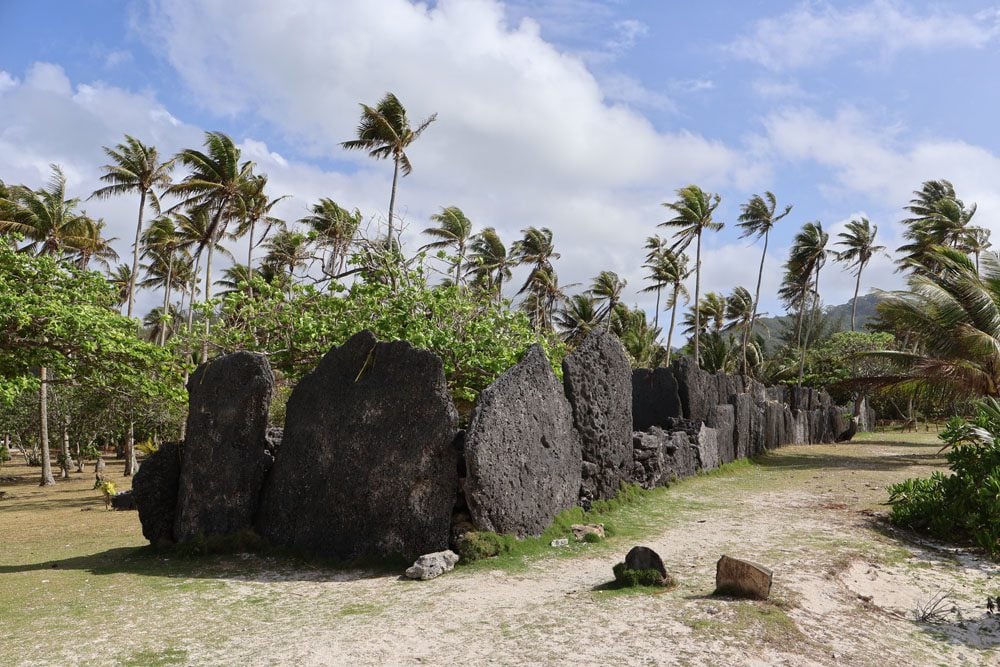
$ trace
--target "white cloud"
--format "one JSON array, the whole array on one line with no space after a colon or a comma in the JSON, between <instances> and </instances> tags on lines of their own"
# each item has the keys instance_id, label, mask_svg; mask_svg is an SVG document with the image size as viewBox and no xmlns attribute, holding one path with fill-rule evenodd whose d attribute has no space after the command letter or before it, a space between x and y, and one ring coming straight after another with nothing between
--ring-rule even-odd
<instances>
[{"instance_id":1,"label":"white cloud","mask_svg":"<svg viewBox=\"0 0 1000 667\"><path fill-rule=\"evenodd\" d=\"M869 60L873 57L888 59L905 50L930 50L944 48L982 48L1000 36L1000 10L964 14L954 10L934 10L921 14L894 0L873 0L866 4L845 9L828 2L803 2L782 15L756 21L750 31L725 47L734 56L757 63L772 70L798 69L823 64L839 58Z\"/></svg>"},{"instance_id":2,"label":"white cloud","mask_svg":"<svg viewBox=\"0 0 1000 667\"><path fill-rule=\"evenodd\" d=\"M17 81L7 72L3 70L0 70L0 95L6 90L12 88L17 85Z\"/></svg>"}]
</instances>

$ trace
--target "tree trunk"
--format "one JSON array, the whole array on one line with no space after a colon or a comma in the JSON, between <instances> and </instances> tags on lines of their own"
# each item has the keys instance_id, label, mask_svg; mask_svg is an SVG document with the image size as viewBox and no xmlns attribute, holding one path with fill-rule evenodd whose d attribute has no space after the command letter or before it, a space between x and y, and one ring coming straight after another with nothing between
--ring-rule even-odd
<instances>
[{"instance_id":1,"label":"tree trunk","mask_svg":"<svg viewBox=\"0 0 1000 667\"><path fill-rule=\"evenodd\" d=\"M127 440L125 450L125 461L124 476L131 476L138 471L138 466L135 449L134 432L134 421L130 420Z\"/></svg>"},{"instance_id":2,"label":"tree trunk","mask_svg":"<svg viewBox=\"0 0 1000 667\"><path fill-rule=\"evenodd\" d=\"M52 474L49 446L48 429L48 408L47 385L47 368L41 367L39 373L40 384L39 393L39 414L41 458L42 470L40 486L45 486L54 485L55 481Z\"/></svg>"},{"instance_id":3,"label":"tree trunk","mask_svg":"<svg viewBox=\"0 0 1000 667\"><path fill-rule=\"evenodd\" d=\"M62 427L62 435L60 451L60 479L69 479L69 474L71 461L69 447L69 436L68 429L69 421L68 417L64 417Z\"/></svg>"},{"instance_id":4,"label":"tree trunk","mask_svg":"<svg viewBox=\"0 0 1000 667\"><path fill-rule=\"evenodd\" d=\"M214 247L210 244L208 250L205 279L205 303L208 304L210 300L211 278L211 264ZM201 363L207 362L208 357L208 339L210 332L210 314L206 308L204 332L201 351Z\"/></svg>"},{"instance_id":5,"label":"tree trunk","mask_svg":"<svg viewBox=\"0 0 1000 667\"><path fill-rule=\"evenodd\" d=\"M393 239L394 223L393 224L394 208L397 188L399 165L399 154L394 152L394 170L388 214L388 224L387 247L392 248Z\"/></svg>"},{"instance_id":6,"label":"tree trunk","mask_svg":"<svg viewBox=\"0 0 1000 667\"><path fill-rule=\"evenodd\" d=\"M248 250L247 258L248 257L247 265L248 269L247 275L248 281L252 275L252 254L254 246L253 243L253 238L256 219L252 219L250 224ZM251 297L253 296L252 286L248 283L248 292Z\"/></svg>"},{"instance_id":7,"label":"tree trunk","mask_svg":"<svg viewBox=\"0 0 1000 667\"><path fill-rule=\"evenodd\" d=\"M800 359L800 366L798 378L798 386L801 386L804 378L804 363L808 340L810 327L805 328ZM820 266L817 266L815 281L815 290L814 313L818 306L820 299L818 284Z\"/></svg>"},{"instance_id":8,"label":"tree trunk","mask_svg":"<svg viewBox=\"0 0 1000 667\"><path fill-rule=\"evenodd\" d=\"M859 266L854 295L854 299L852 305L851 332L856 331L856 311L858 295L859 291L861 274L863 269L863 264L859 265Z\"/></svg>"},{"instance_id":9,"label":"tree trunk","mask_svg":"<svg viewBox=\"0 0 1000 667\"><path fill-rule=\"evenodd\" d=\"M670 323L668 331L668 336L666 350L667 350L666 355L665 365L669 367L672 351L672 336L675 324L675 320L678 303L679 289L679 285L675 285Z\"/></svg>"},{"instance_id":10,"label":"tree trunk","mask_svg":"<svg viewBox=\"0 0 1000 667\"><path fill-rule=\"evenodd\" d=\"M159 335L159 346L165 346L167 321L164 318L168 315L170 291L172 278L172 273L173 255L168 260L168 267L167 278L164 290L164 295L163 304L161 310L161 321Z\"/></svg>"},{"instance_id":11,"label":"tree trunk","mask_svg":"<svg viewBox=\"0 0 1000 667\"><path fill-rule=\"evenodd\" d=\"M656 291L656 307L654 315L654 329L658 329L658 322L660 303L661 298L662 284L658 284Z\"/></svg>"},{"instance_id":12,"label":"tree trunk","mask_svg":"<svg viewBox=\"0 0 1000 667\"><path fill-rule=\"evenodd\" d=\"M140 196L140 203L137 226L135 236L133 247L133 256L132 269L129 284L127 307L127 316L131 318L133 313L135 285L137 276L138 268L139 249L140 237L143 225L143 220L146 196L146 191L142 190Z\"/></svg>"},{"instance_id":13,"label":"tree trunk","mask_svg":"<svg viewBox=\"0 0 1000 667\"><path fill-rule=\"evenodd\" d=\"M697 240L696 253L696 265L695 269L696 273L695 310L695 324L694 353L696 365L699 369L701 364L700 355L700 348L699 344L701 323L700 325L700 249L701 235L699 231Z\"/></svg>"}]
</instances>

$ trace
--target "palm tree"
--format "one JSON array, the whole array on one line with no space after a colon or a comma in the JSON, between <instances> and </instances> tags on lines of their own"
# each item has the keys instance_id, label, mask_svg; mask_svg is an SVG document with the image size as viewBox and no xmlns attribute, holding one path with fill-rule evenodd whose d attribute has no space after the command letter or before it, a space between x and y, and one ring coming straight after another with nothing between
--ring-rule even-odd
<instances>
[{"instance_id":1,"label":"palm tree","mask_svg":"<svg viewBox=\"0 0 1000 667\"><path fill-rule=\"evenodd\" d=\"M203 251L207 248L204 297L207 304L211 297L211 269L213 252L226 236L226 227L232 219L245 219L247 183L252 177L253 162L247 161L240 163L241 153L230 137L220 132L206 132L205 144L207 152L190 149L183 149L174 159L187 167L190 171L181 182L171 186L167 192L184 198L180 205L190 210L202 209L212 215L204 236L193 255L199 259ZM208 360L208 338L211 318L206 317L201 359Z\"/></svg>"},{"instance_id":2,"label":"palm tree","mask_svg":"<svg viewBox=\"0 0 1000 667\"><path fill-rule=\"evenodd\" d=\"M695 279L696 277L695 304L700 302L701 237L704 230L717 231L723 228L724 224L713 220L712 216L721 201L719 194L707 193L695 185L689 185L677 190L678 200L662 204L676 215L658 226L678 228L674 235L676 240L671 249L676 250L684 250L692 241L696 241ZM695 313L694 354L697 364L700 352L699 342L700 338L700 314L696 307Z\"/></svg>"},{"instance_id":3,"label":"palm tree","mask_svg":"<svg viewBox=\"0 0 1000 667\"><path fill-rule=\"evenodd\" d=\"M903 256L898 260L899 270L908 270L932 273L936 268L927 258L935 255L934 246L943 245L958 247L966 232L966 228L976 212L976 204L967 207L957 196L953 185L948 180L925 181L920 190L913 193L914 197L905 209L913 216L902 221L906 228L903 236L908 242L897 250Z\"/></svg>"},{"instance_id":4,"label":"palm tree","mask_svg":"<svg viewBox=\"0 0 1000 667\"><path fill-rule=\"evenodd\" d=\"M611 322L611 330L620 339L634 366L639 367L651 368L660 364L664 354L664 349L657 342L661 333L658 327L650 326L644 311L638 308L630 309L622 303L615 308Z\"/></svg>"},{"instance_id":5,"label":"palm tree","mask_svg":"<svg viewBox=\"0 0 1000 667\"><path fill-rule=\"evenodd\" d=\"M146 270L149 278L143 282L143 286L158 284L162 285L164 294L162 305L159 312L167 315L171 315L170 302L170 293L175 284L177 254L184 242L175 224L174 219L167 216L161 216L154 220L144 234L142 239L144 250L142 257L151 260ZM162 335L158 342L161 346L165 344L166 336ZM165 332L166 328L161 328L161 332Z\"/></svg>"},{"instance_id":6,"label":"palm tree","mask_svg":"<svg viewBox=\"0 0 1000 667\"><path fill-rule=\"evenodd\" d=\"M876 377L865 378L866 384L878 386L907 386L934 392L936 397L963 398L986 396L1000 397L1000 258L991 253L984 255L981 276L970 258L959 249L940 246L930 250L937 272L914 272L908 279L908 290L883 294L886 298L879 306L880 327L905 330L911 342L907 351L883 351L865 355L895 363L898 370Z\"/></svg>"},{"instance_id":7,"label":"palm tree","mask_svg":"<svg viewBox=\"0 0 1000 667\"><path fill-rule=\"evenodd\" d=\"M285 195L269 200L265 191L268 180L267 174L249 176L243 183L243 216L235 233L236 237L248 236L247 266L252 266L253 250L263 242L274 225L280 225L283 221L271 215L271 211L276 204L289 196ZM254 243L254 234L256 225L262 222L266 224L264 232Z\"/></svg>"},{"instance_id":8,"label":"palm tree","mask_svg":"<svg viewBox=\"0 0 1000 667\"><path fill-rule=\"evenodd\" d=\"M980 259L981 254L992 246L990 240L991 233L989 229L971 226L966 228L965 233L962 239L960 246L965 252L973 254L975 259L975 264L977 272L979 271Z\"/></svg>"},{"instance_id":9,"label":"palm tree","mask_svg":"<svg viewBox=\"0 0 1000 667\"><path fill-rule=\"evenodd\" d=\"M729 321L726 329L739 329L741 336L741 364L740 372L744 374L748 373L747 352L751 337L754 315L756 311L756 305L748 290L741 286L737 286L727 300L726 305L726 317Z\"/></svg>"},{"instance_id":10,"label":"palm tree","mask_svg":"<svg viewBox=\"0 0 1000 667\"><path fill-rule=\"evenodd\" d=\"M593 329L599 325L601 319L598 314L597 301L588 292L571 296L556 315L555 322L562 331L562 336L565 341L574 345L582 341Z\"/></svg>"},{"instance_id":11,"label":"palm tree","mask_svg":"<svg viewBox=\"0 0 1000 667\"><path fill-rule=\"evenodd\" d=\"M116 303L119 309L127 303L129 287L132 283L131 268L126 264L117 264L114 269L110 270L107 279L109 284L114 291Z\"/></svg>"},{"instance_id":12,"label":"palm tree","mask_svg":"<svg viewBox=\"0 0 1000 667\"><path fill-rule=\"evenodd\" d=\"M7 188L5 199L0 199L0 233L16 233L24 236L28 243L24 249L42 254L62 256L87 244L91 238L87 227L93 223L85 214L77 211L79 199L66 199L66 179L58 165L51 165L53 173L46 187L37 192L22 186ZM40 486L55 485L51 467L48 431L48 369L42 365L39 370L39 418L42 470Z\"/></svg>"},{"instance_id":13,"label":"palm tree","mask_svg":"<svg viewBox=\"0 0 1000 667\"><path fill-rule=\"evenodd\" d=\"M671 316L666 347L665 364L669 365L672 352L671 347L676 318L677 308L681 299L687 302L689 298L689 293L683 283L691 275L687 267L688 259L684 253L677 253L665 247L661 247L654 241L663 241L657 235L648 239L647 248L652 241L655 247L648 256L649 261L645 266L651 269L651 273L647 278L653 281L652 285L643 289L643 292L657 291L657 312L654 318L653 329L659 331L658 319L661 289L668 286L671 290L663 306L671 309Z\"/></svg>"},{"instance_id":14,"label":"palm tree","mask_svg":"<svg viewBox=\"0 0 1000 667\"><path fill-rule=\"evenodd\" d=\"M789 258L785 265L786 271L785 286L782 293L787 302L793 299L797 301L799 312L797 327L797 338L800 342L801 354L799 377L800 386L803 378L805 354L808 344L808 328L803 332L803 319L807 301L807 292L811 289L814 296L813 303L813 311L818 310L820 301L819 284L819 273L825 263L828 252L826 246L830 235L823 230L821 222L807 222L794 238ZM795 297L789 293L792 285L799 289Z\"/></svg>"},{"instance_id":15,"label":"palm tree","mask_svg":"<svg viewBox=\"0 0 1000 667\"><path fill-rule=\"evenodd\" d=\"M702 334L710 332L721 333L726 326L727 312L727 300L724 295L716 292L708 292L697 306L693 306L685 316L684 320L685 326L684 330L687 335L693 336L700 326Z\"/></svg>"},{"instance_id":16,"label":"palm tree","mask_svg":"<svg viewBox=\"0 0 1000 667\"><path fill-rule=\"evenodd\" d=\"M502 288L505 281L512 277L511 268L515 261L493 227L488 227L472 237L470 247L469 272L473 274L475 283L479 284L489 291L495 291L498 305L502 300Z\"/></svg>"},{"instance_id":17,"label":"palm tree","mask_svg":"<svg viewBox=\"0 0 1000 667\"><path fill-rule=\"evenodd\" d=\"M439 239L421 247L421 250L453 247L455 251L454 274L455 286L460 285L462 274L462 266L464 259L467 245L471 236L472 224L464 213L457 206L450 206L431 216L431 220L439 224L438 226L425 229L423 233L434 238Z\"/></svg>"},{"instance_id":18,"label":"palm tree","mask_svg":"<svg viewBox=\"0 0 1000 667\"><path fill-rule=\"evenodd\" d=\"M545 291L545 285L558 282L551 261L561 256L554 251L553 236L551 230L547 228L528 227L522 230L523 237L515 243L511 251L511 255L515 264L533 266L524 284L517 294L521 294L531 289ZM534 312L533 321L538 322L544 319L539 312ZM534 304L539 308L543 307L542 300L535 300Z\"/></svg>"},{"instance_id":19,"label":"palm tree","mask_svg":"<svg viewBox=\"0 0 1000 667\"><path fill-rule=\"evenodd\" d=\"M786 205L782 213L776 214L777 204L775 195L767 190L763 197L754 194L746 204L741 205L741 213L738 219L738 225L742 230L740 238L752 237L756 240L763 238L764 242L755 293L753 299L753 311L751 317L750 327L751 333L757 317L756 310L760 300L760 292L770 232L778 221L787 216L792 211L792 205ZM743 343L744 367L746 363L745 355L747 342L749 337L745 337Z\"/></svg>"},{"instance_id":20,"label":"palm tree","mask_svg":"<svg viewBox=\"0 0 1000 667\"><path fill-rule=\"evenodd\" d=\"M366 150L374 159L384 159L392 157L394 165L393 177L388 214L388 223L387 246L393 243L393 220L398 177L401 170L404 177L412 172L412 166L405 151L436 118L437 114L433 114L418 125L416 129L412 129L405 109L393 93L386 93L374 108L363 103L361 120L356 132L358 138L341 143L346 150Z\"/></svg>"},{"instance_id":21,"label":"palm tree","mask_svg":"<svg viewBox=\"0 0 1000 667\"><path fill-rule=\"evenodd\" d=\"M599 320L609 320L616 306L620 303L622 293L628 282L621 279L616 273L609 271L601 271L594 279L589 293L598 304L604 303L604 312L600 312Z\"/></svg>"},{"instance_id":22,"label":"palm tree","mask_svg":"<svg viewBox=\"0 0 1000 667\"><path fill-rule=\"evenodd\" d=\"M559 284L557 275L552 267L545 267L533 271L529 282L522 291L526 290L527 294L521 305L522 310L530 315L532 324L537 331L551 330L553 314L566 297L564 290Z\"/></svg>"},{"instance_id":23,"label":"palm tree","mask_svg":"<svg viewBox=\"0 0 1000 667\"><path fill-rule=\"evenodd\" d=\"M264 243L268 251L263 262L264 265L280 269L293 279L295 270L305 265L310 257L308 245L308 238L305 234L283 227Z\"/></svg>"},{"instance_id":24,"label":"palm tree","mask_svg":"<svg viewBox=\"0 0 1000 667\"><path fill-rule=\"evenodd\" d=\"M143 227L143 219L148 198L154 209L159 212L159 200L153 188L167 188L170 184L170 172L173 167L173 161L161 162L156 148L144 145L141 141L129 135L125 135L125 141L114 148L103 147L104 152L112 163L103 166L104 173L100 180L108 184L92 193L91 198L104 199L125 194L138 193L140 197L138 218L132 251L133 255L131 270L132 282L129 287L127 306L127 316L132 318L135 292L135 280L138 274L139 250L140 237Z\"/></svg>"},{"instance_id":25,"label":"palm tree","mask_svg":"<svg viewBox=\"0 0 1000 667\"><path fill-rule=\"evenodd\" d=\"M103 269L108 270L112 261L117 261L120 257L111 245L118 238L107 238L103 235L106 227L104 219L96 219L86 218L82 223L80 239L70 259L81 269L87 270L93 260Z\"/></svg>"},{"instance_id":26,"label":"palm tree","mask_svg":"<svg viewBox=\"0 0 1000 667\"><path fill-rule=\"evenodd\" d=\"M858 219L849 221L846 227L847 231L839 233L838 237L842 239L836 245L845 247L845 250L835 253L835 260L844 263L853 268L856 278L854 297L852 302L851 331L856 331L856 310L861 277L863 270L875 254L883 252L886 247L875 244L878 227L871 225L869 220L863 216Z\"/></svg>"},{"instance_id":27,"label":"palm tree","mask_svg":"<svg viewBox=\"0 0 1000 667\"><path fill-rule=\"evenodd\" d=\"M298 221L310 227L315 236L315 240L319 248L327 250L327 255L322 261L321 268L325 276L334 277L343 271L343 265L350 247L360 226L362 218L361 211L356 208L352 214L329 198L322 198L311 207L312 215L303 218Z\"/></svg>"}]
</instances>

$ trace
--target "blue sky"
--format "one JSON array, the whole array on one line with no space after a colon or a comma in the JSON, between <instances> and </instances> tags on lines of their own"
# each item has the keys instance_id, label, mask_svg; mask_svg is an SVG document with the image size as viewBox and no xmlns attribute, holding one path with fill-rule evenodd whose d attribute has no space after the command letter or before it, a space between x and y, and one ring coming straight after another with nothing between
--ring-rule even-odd
<instances>
[{"instance_id":1,"label":"blue sky","mask_svg":"<svg viewBox=\"0 0 1000 667\"><path fill-rule=\"evenodd\" d=\"M403 0L329 2L80 0L76 2L0 0L5 39L0 44L0 180L37 186L46 179L50 162L65 166L73 193L85 196L97 186L102 146L116 144L127 131L169 153L200 143L203 130L225 130L271 178L274 195L289 194L278 213L294 221L321 195L360 209L374 225L384 222L391 168L338 148L354 132L359 102L374 103L388 89L398 94L415 121L436 111L439 119L410 151L415 172L401 183L400 200L409 246L415 249L430 215L443 206L460 205L478 227L495 226L509 243L528 225L552 227L562 257L557 264L563 283L585 283L601 269L615 270L630 281L629 300L650 309L654 302L641 293L643 242L667 216L660 204L690 181L723 195L718 216L728 227L705 242L704 288L728 292L738 283L753 288L760 250L739 239L734 218L750 194L769 190L795 207L771 242L763 300L766 311L780 311L774 296L790 238L803 222L820 219L835 234L855 215L869 216L890 249L899 245L901 208L924 179L950 178L964 199L979 203L978 225L1000 227L1000 147L995 118L1000 96L1000 6L985 2L721 2L681 3L580 0L521 1L455 0L416 5ZM121 238L130 238L134 201L86 202ZM854 279L832 264L823 280L828 303L847 301ZM862 287L897 288L902 282L884 257L867 272Z\"/></svg>"}]
</instances>

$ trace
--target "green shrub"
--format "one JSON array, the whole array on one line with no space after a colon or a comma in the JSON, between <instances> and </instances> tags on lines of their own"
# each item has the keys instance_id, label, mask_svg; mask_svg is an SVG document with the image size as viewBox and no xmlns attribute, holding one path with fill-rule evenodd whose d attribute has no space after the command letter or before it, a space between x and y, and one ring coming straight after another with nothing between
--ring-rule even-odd
<instances>
[{"instance_id":1,"label":"green shrub","mask_svg":"<svg viewBox=\"0 0 1000 667\"><path fill-rule=\"evenodd\" d=\"M470 563L508 553L512 550L516 540L513 536L505 535L499 535L493 532L467 532L458 539L457 544L458 553L463 562Z\"/></svg>"},{"instance_id":2,"label":"green shrub","mask_svg":"<svg viewBox=\"0 0 1000 667\"><path fill-rule=\"evenodd\" d=\"M946 455L951 471L950 476L937 471L926 479L909 479L889 487L891 510L890 519L894 524L928 534L937 539L975 542L993 558L1000 556L1000 442L997 438L997 426L982 414L978 417L975 437L968 425L949 421L949 427L940 436L951 448Z\"/></svg>"},{"instance_id":3,"label":"green shrub","mask_svg":"<svg viewBox=\"0 0 1000 667\"><path fill-rule=\"evenodd\" d=\"M583 541L587 543L597 543L601 542L603 538L599 534L595 532L587 532L583 537Z\"/></svg>"}]
</instances>

